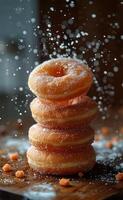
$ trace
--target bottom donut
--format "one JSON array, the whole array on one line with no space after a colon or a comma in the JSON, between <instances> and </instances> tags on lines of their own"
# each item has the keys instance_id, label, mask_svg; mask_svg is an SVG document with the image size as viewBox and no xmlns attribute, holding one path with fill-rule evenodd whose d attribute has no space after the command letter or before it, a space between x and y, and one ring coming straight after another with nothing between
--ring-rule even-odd
<instances>
[{"instance_id":1,"label":"bottom donut","mask_svg":"<svg viewBox=\"0 0 123 200\"><path fill-rule=\"evenodd\" d=\"M85 148L80 152L59 153L53 152L42 151L37 149L33 146L32 146L28 149L27 153L27 157L29 166L34 170L41 173L42 174L61 175L69 175L76 174L80 172L84 173L90 170L94 166L95 162L95 154L94 150L92 146Z\"/></svg>"}]
</instances>

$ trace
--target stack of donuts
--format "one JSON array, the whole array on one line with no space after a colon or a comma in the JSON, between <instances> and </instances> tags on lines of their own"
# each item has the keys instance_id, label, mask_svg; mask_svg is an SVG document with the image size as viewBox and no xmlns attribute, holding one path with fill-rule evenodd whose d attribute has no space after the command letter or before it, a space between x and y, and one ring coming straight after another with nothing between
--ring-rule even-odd
<instances>
[{"instance_id":1,"label":"stack of donuts","mask_svg":"<svg viewBox=\"0 0 123 200\"><path fill-rule=\"evenodd\" d=\"M28 162L30 167L35 170L43 174L66 175L75 174L81 172L83 173L89 170L94 166L95 162L95 153L93 147L91 145L94 139L94 130L90 127L90 123L96 115L97 111L97 107L95 102L91 98L86 95L93 81L93 75L90 69L79 60L67 58L57 58L59 59L54 59L44 62L33 70L30 74L28 84L30 89L37 97L32 101L30 105L32 116L37 123L29 129L29 141L32 146L28 149L27 156Z\"/></svg>"}]
</instances>

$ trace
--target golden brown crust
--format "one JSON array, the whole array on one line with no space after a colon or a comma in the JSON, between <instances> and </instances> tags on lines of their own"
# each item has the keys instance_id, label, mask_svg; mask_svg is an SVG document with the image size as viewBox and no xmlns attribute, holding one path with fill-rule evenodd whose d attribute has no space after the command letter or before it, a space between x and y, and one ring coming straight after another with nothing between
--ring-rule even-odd
<instances>
[{"instance_id":1,"label":"golden brown crust","mask_svg":"<svg viewBox=\"0 0 123 200\"><path fill-rule=\"evenodd\" d=\"M31 102L30 106L32 113L32 115L36 122L40 123L43 127L52 128L62 128L60 129L67 128L77 128L81 127L86 126L93 120L97 112L97 106L95 102L90 98L88 96L79 97L79 100L74 102L74 99L73 100L74 103L72 103L72 100L69 102L65 104L57 104L52 103L48 104L47 102L42 101L37 98L36 98Z\"/></svg>"},{"instance_id":2,"label":"golden brown crust","mask_svg":"<svg viewBox=\"0 0 123 200\"><path fill-rule=\"evenodd\" d=\"M87 94L88 91L91 85L93 80L93 76L91 70L79 60L66 58L57 58L59 59L54 59L47 61L44 62L40 65L35 68L31 73L29 77L28 84L31 91L37 96L43 99L56 100L60 100L69 99L78 96L82 94Z\"/></svg>"},{"instance_id":3,"label":"golden brown crust","mask_svg":"<svg viewBox=\"0 0 123 200\"><path fill-rule=\"evenodd\" d=\"M65 175L78 173L81 172L85 172L89 170L94 166L95 162L95 153L92 147L90 146L91 147L82 148L84 149L80 152L68 153L57 153L37 150L34 146L30 147L27 153L28 162L31 168L42 173L49 174Z\"/></svg>"},{"instance_id":4,"label":"golden brown crust","mask_svg":"<svg viewBox=\"0 0 123 200\"><path fill-rule=\"evenodd\" d=\"M97 106L95 102L90 98L86 96L88 91L91 86L93 79L93 75L88 66L84 65L80 60L67 58L60 58L47 61L36 67L31 73L29 77L28 84L30 89L37 97L31 102L30 106L33 117L38 124L33 125L29 130L29 140L32 145L27 152L27 156L28 162L31 168L43 174L66 175L75 174L81 172L86 172L94 166L95 162L95 153L93 148L91 144L94 138L94 133L93 129L89 127L89 123L93 120L97 112Z\"/></svg>"},{"instance_id":5,"label":"golden brown crust","mask_svg":"<svg viewBox=\"0 0 123 200\"><path fill-rule=\"evenodd\" d=\"M57 152L80 151L83 147L84 146L90 145L93 142L94 138L94 131L91 127L87 127L82 129L73 129L65 130L51 129L43 128L40 124L36 124L29 128L29 140L31 144L39 149L44 150Z\"/></svg>"}]
</instances>

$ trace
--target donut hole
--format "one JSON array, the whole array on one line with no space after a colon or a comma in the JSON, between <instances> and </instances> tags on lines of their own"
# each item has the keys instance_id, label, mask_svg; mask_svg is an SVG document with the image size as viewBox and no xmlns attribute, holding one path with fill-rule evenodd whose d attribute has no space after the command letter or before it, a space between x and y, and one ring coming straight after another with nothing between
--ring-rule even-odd
<instances>
[{"instance_id":1,"label":"donut hole","mask_svg":"<svg viewBox=\"0 0 123 200\"><path fill-rule=\"evenodd\" d=\"M49 69L48 70L49 75L55 77L61 77L65 75L65 70L63 66L54 66Z\"/></svg>"}]
</instances>

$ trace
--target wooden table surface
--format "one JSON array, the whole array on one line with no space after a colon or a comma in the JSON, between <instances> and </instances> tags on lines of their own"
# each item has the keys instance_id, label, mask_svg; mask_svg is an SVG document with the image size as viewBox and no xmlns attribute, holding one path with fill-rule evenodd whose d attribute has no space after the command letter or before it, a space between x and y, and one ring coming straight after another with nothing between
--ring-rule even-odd
<instances>
[{"instance_id":1,"label":"wooden table surface","mask_svg":"<svg viewBox=\"0 0 123 200\"><path fill-rule=\"evenodd\" d=\"M27 128L21 128L18 126L14 126L7 128L7 134L1 132L0 153L0 187L1 191L6 191L12 194L14 199L14 194L22 195L19 199L24 197L28 199L43 200L67 200L71 199L78 200L101 200L110 197L113 199L113 194L115 199L123 199L122 195L118 196L117 194L121 193L123 189L123 182L117 182L115 179L115 174L119 171L123 171L123 134L119 134L119 130L123 127L123 110L121 109L115 110L108 119L104 121L100 120L96 121L94 126L97 134L99 133L100 139L93 144L97 154L97 162L94 168L89 172L82 177L76 176L70 176L71 186L69 187L63 187L59 185L59 179L63 177L53 176L48 176L40 175L32 171L28 166L25 153L29 145L27 135L27 129L29 126L27 122ZM8 158L8 153L18 151L20 156L18 161L11 162ZM119 137L118 142L116 142L111 149L105 147L107 140L112 140L110 139L115 136ZM12 165L13 171L8 173L2 172L2 166L8 162ZM111 134L107 136L102 135L100 131L102 126L107 126L111 129ZM19 169L23 169L25 173L25 177L23 179L19 179L15 177L15 171ZM4 199L9 199L6 192ZM0 193L1 196L4 192ZM18 199L17 196L15 199Z\"/></svg>"}]
</instances>

